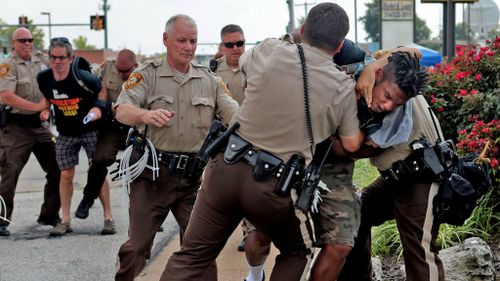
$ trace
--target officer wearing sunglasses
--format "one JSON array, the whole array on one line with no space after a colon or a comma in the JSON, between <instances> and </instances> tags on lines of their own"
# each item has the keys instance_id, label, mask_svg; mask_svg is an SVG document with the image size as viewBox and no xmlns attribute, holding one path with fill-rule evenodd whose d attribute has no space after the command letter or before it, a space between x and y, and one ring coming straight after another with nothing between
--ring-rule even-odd
<instances>
[{"instance_id":1,"label":"officer wearing sunglasses","mask_svg":"<svg viewBox=\"0 0 500 281\"><path fill-rule=\"evenodd\" d=\"M33 38L31 32L25 28L19 28L14 31L12 39L13 49L6 61L0 65L0 102L12 108L9 114L9 121L0 132L0 195L5 201L7 209L6 218L11 221L14 204L14 195L18 178L32 151L38 160L42 169L46 173L47 183L44 189L44 199L38 219L38 223L44 225L56 225L59 219L58 211L60 207L59 192L59 171L55 157L55 147L50 130L43 126L39 116L40 112L47 107L42 98L42 94L39 89L36 77L39 72L48 68L48 62L41 52L33 50ZM10 222L0 219L0 236L7 236L11 234L7 228Z\"/></svg>"},{"instance_id":2,"label":"officer wearing sunglasses","mask_svg":"<svg viewBox=\"0 0 500 281\"><path fill-rule=\"evenodd\" d=\"M223 27L221 31L221 42L218 49L223 56L216 60L216 64L210 69L220 76L227 86L234 99L240 104L243 102L244 97L243 93L244 85L244 77L239 67L238 61L240 57L245 51L245 45L244 32L240 26L234 24L230 24Z\"/></svg>"}]
</instances>

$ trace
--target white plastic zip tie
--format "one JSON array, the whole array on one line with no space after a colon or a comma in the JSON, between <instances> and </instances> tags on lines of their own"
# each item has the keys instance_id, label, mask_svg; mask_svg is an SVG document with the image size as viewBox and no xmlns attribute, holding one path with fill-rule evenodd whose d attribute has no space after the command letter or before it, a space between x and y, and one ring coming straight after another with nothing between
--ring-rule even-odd
<instances>
[{"instance_id":1,"label":"white plastic zip tie","mask_svg":"<svg viewBox=\"0 0 500 281\"><path fill-rule=\"evenodd\" d=\"M311 212L314 213L318 213L319 211L319 205L323 200L321 197L324 192L325 194L331 192L331 191L324 182L320 180L316 189L314 190L312 203L311 206Z\"/></svg>"},{"instance_id":2,"label":"white plastic zip tie","mask_svg":"<svg viewBox=\"0 0 500 281\"><path fill-rule=\"evenodd\" d=\"M0 195L0 219L1 219L10 223L12 222L6 218L7 214L7 210L6 205L3 198ZM4 213L4 215L1 214Z\"/></svg>"},{"instance_id":3,"label":"white plastic zip tie","mask_svg":"<svg viewBox=\"0 0 500 281\"><path fill-rule=\"evenodd\" d=\"M121 180L123 188L127 195L129 194L130 190L130 183L134 180L143 172L145 168L151 169L152 173L153 181L159 176L159 168L157 155L154 146L150 140L146 138L147 144L145 150L138 161L131 165L130 164L130 159L132 155L133 149L133 145L128 146L123 153L119 164L118 171L116 176L116 180ZM151 154L152 166L147 165L150 152Z\"/></svg>"}]
</instances>

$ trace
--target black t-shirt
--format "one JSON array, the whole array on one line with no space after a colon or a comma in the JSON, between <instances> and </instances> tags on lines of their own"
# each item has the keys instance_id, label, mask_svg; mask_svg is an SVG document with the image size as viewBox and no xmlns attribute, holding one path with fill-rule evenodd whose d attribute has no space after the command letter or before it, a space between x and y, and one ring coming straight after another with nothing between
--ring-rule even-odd
<instances>
[{"instance_id":1,"label":"black t-shirt","mask_svg":"<svg viewBox=\"0 0 500 281\"><path fill-rule=\"evenodd\" d=\"M60 134L71 136L76 136L85 133L97 130L97 122L90 122L83 125L83 120L97 99L99 90L91 93L83 89L77 82L70 73L64 80L56 81L53 74L52 69L48 69L39 73L37 77L38 84L41 91L48 100L54 105L57 129Z\"/></svg>"}]
</instances>

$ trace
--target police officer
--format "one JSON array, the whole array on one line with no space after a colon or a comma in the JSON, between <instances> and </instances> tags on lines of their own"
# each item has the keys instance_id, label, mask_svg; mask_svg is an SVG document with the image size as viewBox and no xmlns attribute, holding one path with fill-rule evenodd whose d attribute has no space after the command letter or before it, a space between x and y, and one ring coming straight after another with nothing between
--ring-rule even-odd
<instances>
[{"instance_id":1,"label":"police officer","mask_svg":"<svg viewBox=\"0 0 500 281\"><path fill-rule=\"evenodd\" d=\"M332 3L322 3L311 9L304 24L303 43L299 45L274 39L267 39L244 55L241 66L247 77L246 99L233 119L241 126L229 138L227 147L210 162L205 171L204 178L180 251L173 254L160 280L202 280L203 274L219 254L228 238L237 226L242 217L249 219L256 227L269 236L280 252L271 275L274 280L299 280L303 275L311 245L305 216L302 212L294 210L291 194L277 194L276 189L281 172L295 174L296 159L305 159L305 164L311 161L315 145L335 132L339 134L345 149L352 152L358 149L363 139L356 113L355 83L351 78L337 69L331 59L340 50L344 38L348 31L348 16L341 7Z\"/></svg>"},{"instance_id":2,"label":"police officer","mask_svg":"<svg viewBox=\"0 0 500 281\"><path fill-rule=\"evenodd\" d=\"M244 96L243 92L244 86L244 77L239 67L238 61L240 57L245 51L245 42L244 33L241 27L235 24L230 24L223 27L221 31L221 42L219 47L219 51L223 56L217 59L217 65L211 70L220 76L227 86L234 99L240 104L243 102Z\"/></svg>"},{"instance_id":3,"label":"police officer","mask_svg":"<svg viewBox=\"0 0 500 281\"><path fill-rule=\"evenodd\" d=\"M230 96L220 78L214 75L205 67L192 63L197 45L197 28L194 20L185 15L175 15L167 21L163 35L163 42L167 49L166 59L159 62L152 62L135 70L124 85L116 105L116 118L122 123L132 125L147 125L147 137L154 144L160 164L159 177L153 182L151 170L146 170L130 185L130 222L129 239L119 248L119 269L115 275L115 280L131 280L138 275L144 266L155 234L171 210L179 225L182 236L185 232L200 182L200 174L194 175L189 174L195 153L200 149L212 121L217 114L227 124L239 106ZM206 273L216 274L215 267Z\"/></svg>"},{"instance_id":4,"label":"police officer","mask_svg":"<svg viewBox=\"0 0 500 281\"><path fill-rule=\"evenodd\" d=\"M56 225L59 220L58 211L60 207L59 190L59 182L60 172L57 165L55 155L55 147L50 130L42 125L39 115L41 111L47 107L43 99L36 80L37 73L47 68L48 63L41 52L33 52L33 38L30 31L25 28L19 28L14 31L12 39L14 50L0 67L0 99L2 104L13 107L9 117L10 122L0 131L0 196L4 198L7 209L6 218L10 220L13 212L15 191L19 176L32 151L46 174L47 181L44 191L44 199L38 219L38 223L45 225ZM9 222L0 219L0 236L7 236L11 233L7 229Z\"/></svg>"},{"instance_id":5,"label":"police officer","mask_svg":"<svg viewBox=\"0 0 500 281\"><path fill-rule=\"evenodd\" d=\"M434 144L438 138L429 110L429 106L422 96L418 96L412 100L412 112L413 124L408 141L385 149L383 153L378 156L371 158L371 163L378 168L382 175L362 191L361 199L362 203L360 228L353 248L347 259L341 274L337 280L372 280L371 253L371 227L379 225L390 219L395 219L400 233L405 266L406 280L413 281L440 281L444 280L444 272L442 263L438 256L438 250L435 244L440 224L434 218L432 208L432 199L437 193L439 185L433 182L430 177L422 177L417 181L403 178L396 180L389 176L392 172L393 162L406 159L411 153L410 143L423 138ZM437 122L435 115L433 119Z\"/></svg>"},{"instance_id":6,"label":"police officer","mask_svg":"<svg viewBox=\"0 0 500 281\"><path fill-rule=\"evenodd\" d=\"M128 49L123 49L118 53L116 58L109 58L102 64L99 70L99 78L101 79L103 86L99 95L99 102L102 102L107 112L101 112L104 120L99 129L95 155L88 171L88 180L84 190L84 195L75 213L76 217L84 219L88 217L89 209L93 204L95 199L100 196L103 203L104 209L105 223L101 234L113 234L116 232L114 223L111 214L109 189L109 185L105 178L108 172L107 167L114 163L116 155L118 151L124 149L127 135L130 127L120 123L114 118L111 111L112 103L115 103L121 91L123 85L134 69L138 66L136 56L134 52Z\"/></svg>"}]
</instances>

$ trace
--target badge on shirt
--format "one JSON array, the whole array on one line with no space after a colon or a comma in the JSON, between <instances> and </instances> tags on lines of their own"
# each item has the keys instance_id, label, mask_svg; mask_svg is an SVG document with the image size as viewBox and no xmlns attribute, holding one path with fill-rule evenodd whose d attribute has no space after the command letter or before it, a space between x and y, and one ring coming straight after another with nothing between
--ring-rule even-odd
<instances>
[{"instance_id":1,"label":"badge on shirt","mask_svg":"<svg viewBox=\"0 0 500 281\"><path fill-rule=\"evenodd\" d=\"M9 72L10 68L10 65L8 64L0 64L0 78L2 78L6 76Z\"/></svg>"},{"instance_id":2,"label":"badge on shirt","mask_svg":"<svg viewBox=\"0 0 500 281\"><path fill-rule=\"evenodd\" d=\"M135 72L133 72L125 84L125 90L128 90L133 88L139 84L143 79L143 78L142 74Z\"/></svg>"}]
</instances>

